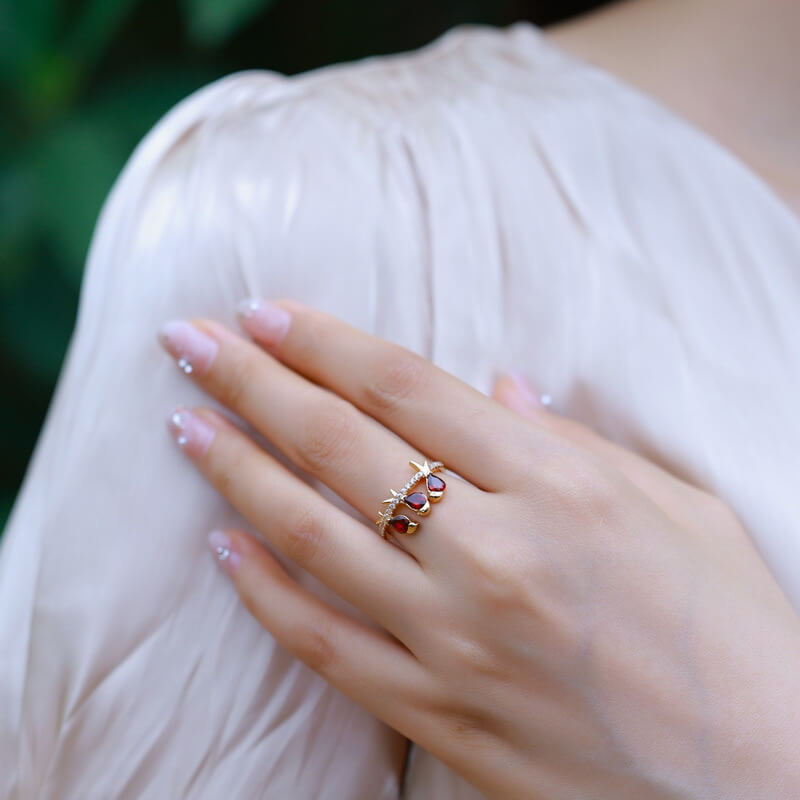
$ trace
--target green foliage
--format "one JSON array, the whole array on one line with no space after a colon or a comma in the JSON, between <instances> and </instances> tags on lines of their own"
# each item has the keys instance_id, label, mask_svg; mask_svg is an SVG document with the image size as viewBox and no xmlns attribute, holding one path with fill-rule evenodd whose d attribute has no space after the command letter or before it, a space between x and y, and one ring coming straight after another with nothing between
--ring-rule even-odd
<instances>
[{"instance_id":1,"label":"green foliage","mask_svg":"<svg viewBox=\"0 0 800 800\"><path fill-rule=\"evenodd\" d=\"M101 204L133 147L162 114L193 90L215 78L239 69L261 67L289 73L363 56L419 47L458 22L509 23L519 16L522 0L393 0L383 3L367 0L95 0L0 0L0 343L0 527L1 531L38 434L73 326L86 251Z\"/></svg>"},{"instance_id":2,"label":"green foliage","mask_svg":"<svg viewBox=\"0 0 800 800\"><path fill-rule=\"evenodd\" d=\"M268 3L249 0L227 3L194 0L185 3L176 50L162 62L136 52L136 39L160 9L142 0L86 0L77 4L63 0L0 0L0 101L5 112L0 120L0 366L2 382L0 409L4 420L0 472L0 531L3 526L40 425L70 337L87 248L102 202L135 144L164 112L188 93L227 70L225 64L215 68L210 57L199 60L186 53L191 37L208 47L220 44ZM130 60L117 59L117 48L135 52Z\"/></svg>"},{"instance_id":3,"label":"green foliage","mask_svg":"<svg viewBox=\"0 0 800 800\"><path fill-rule=\"evenodd\" d=\"M194 42L202 46L217 46L223 43L244 25L270 5L270 0L182 0L189 24L189 34Z\"/></svg>"}]
</instances>

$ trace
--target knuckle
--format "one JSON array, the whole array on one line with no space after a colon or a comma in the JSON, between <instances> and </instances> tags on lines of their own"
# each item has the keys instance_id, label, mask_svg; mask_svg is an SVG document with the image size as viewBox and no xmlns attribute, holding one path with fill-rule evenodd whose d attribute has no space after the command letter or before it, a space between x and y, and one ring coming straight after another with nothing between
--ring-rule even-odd
<instances>
[{"instance_id":1,"label":"knuckle","mask_svg":"<svg viewBox=\"0 0 800 800\"><path fill-rule=\"evenodd\" d=\"M470 593L484 606L495 612L502 613L528 603L531 584L541 573L540 557L537 551L536 537L519 537L515 531L520 527L535 529L538 523L534 517L529 524L524 517L526 510L522 505L509 513L507 508L500 509L498 503L498 509L486 508L487 520L493 520L490 537L486 535L487 526L479 525L474 527L458 526L461 533L450 542L450 547L462 570L469 578ZM492 503L491 498L486 498L484 503Z\"/></svg>"},{"instance_id":2,"label":"knuckle","mask_svg":"<svg viewBox=\"0 0 800 800\"><path fill-rule=\"evenodd\" d=\"M296 459L299 466L307 472L314 474L324 471L332 465L343 463L352 457L357 446L358 428L358 421L355 410L348 403L330 402L326 398L326 402L306 416L306 421L299 438Z\"/></svg>"},{"instance_id":3,"label":"knuckle","mask_svg":"<svg viewBox=\"0 0 800 800\"><path fill-rule=\"evenodd\" d=\"M492 651L490 647L469 637L451 635L446 649L465 670L474 675L485 677L495 677L500 672L497 653Z\"/></svg>"},{"instance_id":4,"label":"knuckle","mask_svg":"<svg viewBox=\"0 0 800 800\"><path fill-rule=\"evenodd\" d=\"M493 725L491 715L477 705L467 705L462 702L446 710L441 723L445 739L450 748L472 745L484 745L491 736Z\"/></svg>"},{"instance_id":5,"label":"knuckle","mask_svg":"<svg viewBox=\"0 0 800 800\"><path fill-rule=\"evenodd\" d=\"M483 732L481 726L482 720L480 715L470 713L466 710L459 713L455 713L451 714L447 721L448 734L450 738L454 738L458 740L470 739Z\"/></svg>"},{"instance_id":6,"label":"knuckle","mask_svg":"<svg viewBox=\"0 0 800 800\"><path fill-rule=\"evenodd\" d=\"M310 625L296 629L293 633L293 639L291 648L296 656L310 668L323 676L332 674L338 657L336 648L330 631L316 626Z\"/></svg>"},{"instance_id":7,"label":"knuckle","mask_svg":"<svg viewBox=\"0 0 800 800\"><path fill-rule=\"evenodd\" d=\"M617 517L619 505L618 488L610 475L603 472L592 460L571 451L550 459L544 471L543 481L548 500L557 510L567 511L573 521L585 525L594 526L611 522Z\"/></svg>"},{"instance_id":8,"label":"knuckle","mask_svg":"<svg viewBox=\"0 0 800 800\"><path fill-rule=\"evenodd\" d=\"M520 553L512 551L509 547L493 543L491 546L473 546L468 548L467 553L473 589L487 606L498 612L518 608L526 603L529 584L535 571L535 563L527 554L522 558ZM526 567L522 566L523 559Z\"/></svg>"},{"instance_id":9,"label":"knuckle","mask_svg":"<svg viewBox=\"0 0 800 800\"><path fill-rule=\"evenodd\" d=\"M283 536L283 548L285 555L302 567L306 567L319 557L326 534L326 529L320 518L310 509L300 509L292 519L290 519Z\"/></svg>"},{"instance_id":10,"label":"knuckle","mask_svg":"<svg viewBox=\"0 0 800 800\"><path fill-rule=\"evenodd\" d=\"M424 390L424 384L429 373L430 364L422 357L410 351L394 346L387 359L376 368L374 377L364 386L364 394L367 408L375 409L379 411L392 411L409 397Z\"/></svg>"}]
</instances>

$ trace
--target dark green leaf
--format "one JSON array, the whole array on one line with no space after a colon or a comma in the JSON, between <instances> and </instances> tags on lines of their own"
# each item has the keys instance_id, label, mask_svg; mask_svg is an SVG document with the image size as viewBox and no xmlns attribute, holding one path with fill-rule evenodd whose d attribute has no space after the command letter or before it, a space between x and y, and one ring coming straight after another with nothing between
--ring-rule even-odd
<instances>
[{"instance_id":1,"label":"dark green leaf","mask_svg":"<svg viewBox=\"0 0 800 800\"><path fill-rule=\"evenodd\" d=\"M33 65L37 61L52 47L62 15L64 4L63 0L4 0L0 5L0 75L4 82L13 83L25 80Z\"/></svg>"},{"instance_id":2,"label":"dark green leaf","mask_svg":"<svg viewBox=\"0 0 800 800\"><path fill-rule=\"evenodd\" d=\"M0 253L0 291L6 292L17 282L29 264L29 253L36 226L37 207L34 189L31 183L29 174L18 168L11 168L0 174Z\"/></svg>"},{"instance_id":3,"label":"dark green leaf","mask_svg":"<svg viewBox=\"0 0 800 800\"><path fill-rule=\"evenodd\" d=\"M68 35L65 49L68 54L85 68L91 66L104 52L135 4L138 0L85 0L76 22Z\"/></svg>"},{"instance_id":4,"label":"dark green leaf","mask_svg":"<svg viewBox=\"0 0 800 800\"><path fill-rule=\"evenodd\" d=\"M7 233L9 244L34 231L44 237L59 255L59 265L75 286L79 283L90 238L103 202L113 183L136 144L161 115L204 81L207 76L176 71L166 79L161 71L154 72L119 81L97 97L89 108L74 113L50 132L42 136L21 156L16 179L3 194L4 183L0 179L0 207L17 211L6 223L0 222L0 242Z\"/></svg>"},{"instance_id":5,"label":"dark green leaf","mask_svg":"<svg viewBox=\"0 0 800 800\"><path fill-rule=\"evenodd\" d=\"M51 134L44 137L31 152L28 163L38 200L38 217L42 230L61 257L69 277L75 284L79 283L89 239L103 200L125 160L127 149L112 120L96 116L76 116L61 125Z\"/></svg>"},{"instance_id":6,"label":"dark green leaf","mask_svg":"<svg viewBox=\"0 0 800 800\"><path fill-rule=\"evenodd\" d=\"M198 45L206 47L214 47L222 44L242 27L270 5L273 0L182 0L190 38Z\"/></svg>"},{"instance_id":7,"label":"dark green leaf","mask_svg":"<svg viewBox=\"0 0 800 800\"><path fill-rule=\"evenodd\" d=\"M54 382L59 370L74 322L77 288L70 285L53 265L46 252L40 251L32 269L22 276L23 280L15 289L13 297L0 304L0 343L4 352L13 352L13 360L19 366L20 374L28 374L50 386Z\"/></svg>"}]
</instances>

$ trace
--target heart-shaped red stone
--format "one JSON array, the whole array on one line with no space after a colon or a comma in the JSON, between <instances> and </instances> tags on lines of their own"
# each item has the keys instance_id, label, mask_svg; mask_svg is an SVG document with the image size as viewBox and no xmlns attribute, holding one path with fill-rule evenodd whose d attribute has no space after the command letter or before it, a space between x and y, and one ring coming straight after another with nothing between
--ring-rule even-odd
<instances>
[{"instance_id":1,"label":"heart-shaped red stone","mask_svg":"<svg viewBox=\"0 0 800 800\"><path fill-rule=\"evenodd\" d=\"M405 534L417 527L417 523L413 523L406 515L399 515L391 518L388 522L388 526L397 532Z\"/></svg>"},{"instance_id":2,"label":"heart-shaped red stone","mask_svg":"<svg viewBox=\"0 0 800 800\"><path fill-rule=\"evenodd\" d=\"M426 494L422 492L414 492L402 498L404 503L416 511L418 511L423 508L428 504L428 498Z\"/></svg>"},{"instance_id":3,"label":"heart-shaped red stone","mask_svg":"<svg viewBox=\"0 0 800 800\"><path fill-rule=\"evenodd\" d=\"M437 475L431 474L427 476L427 487L431 497L431 499L438 499L443 493L446 487L446 482Z\"/></svg>"}]
</instances>

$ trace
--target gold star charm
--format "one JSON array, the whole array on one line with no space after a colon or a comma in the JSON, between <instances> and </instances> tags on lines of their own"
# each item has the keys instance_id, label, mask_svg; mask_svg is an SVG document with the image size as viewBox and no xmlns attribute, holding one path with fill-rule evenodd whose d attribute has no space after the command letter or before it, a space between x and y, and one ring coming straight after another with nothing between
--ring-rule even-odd
<instances>
[{"instance_id":1,"label":"gold star charm","mask_svg":"<svg viewBox=\"0 0 800 800\"><path fill-rule=\"evenodd\" d=\"M426 480L426 484L427 492L430 502L434 503L439 501L443 495L447 483L440 476L434 475L427 460L421 465L411 460L409 464L422 473Z\"/></svg>"},{"instance_id":2,"label":"gold star charm","mask_svg":"<svg viewBox=\"0 0 800 800\"><path fill-rule=\"evenodd\" d=\"M412 460L408 463L418 471L422 472L424 477L426 477L431 474L431 470L429 464L427 460L424 461L423 465L421 465L416 462Z\"/></svg>"},{"instance_id":3,"label":"gold star charm","mask_svg":"<svg viewBox=\"0 0 800 800\"><path fill-rule=\"evenodd\" d=\"M399 496L399 493L392 489L389 491L391 491L392 497L386 499L382 501L382 504L389 504L393 503L395 498Z\"/></svg>"}]
</instances>

